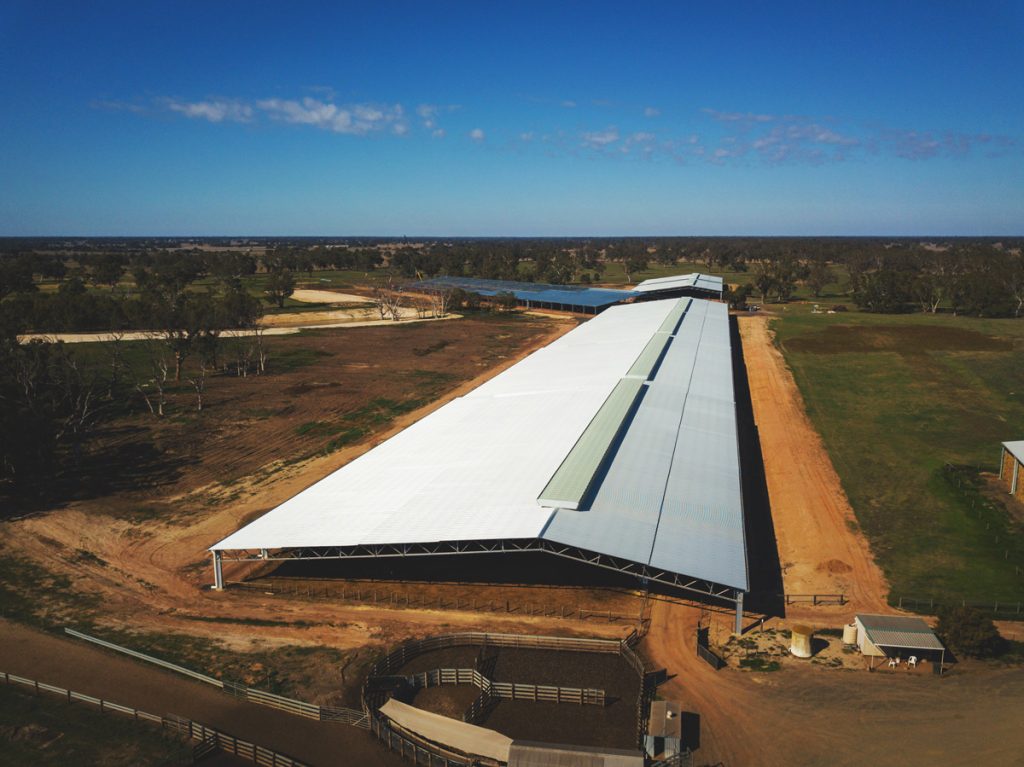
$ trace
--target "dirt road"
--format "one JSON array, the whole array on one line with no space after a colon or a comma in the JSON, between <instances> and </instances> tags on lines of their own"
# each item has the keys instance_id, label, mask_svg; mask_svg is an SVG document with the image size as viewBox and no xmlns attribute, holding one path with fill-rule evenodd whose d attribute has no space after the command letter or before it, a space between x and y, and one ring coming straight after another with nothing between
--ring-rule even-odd
<instances>
[{"instance_id":1,"label":"dirt road","mask_svg":"<svg viewBox=\"0 0 1024 767\"><path fill-rule=\"evenodd\" d=\"M775 346L766 316L741 317L739 322L754 414L761 442L766 477L786 594L846 594L850 601L846 607L831 611L816 607L809 617L836 612L891 611L886 602L888 585L879 567L875 564L865 537L857 530L855 516L822 441L805 413L802 397L780 352ZM802 612L800 606L786 610L791 616Z\"/></svg>"},{"instance_id":2,"label":"dirt road","mask_svg":"<svg viewBox=\"0 0 1024 767\"><path fill-rule=\"evenodd\" d=\"M314 765L354 764L385 767L399 767L403 761L380 746L369 732L345 725L312 721L268 708L239 701L212 687L81 643L51 636L5 621L0 621L0 670L97 697L159 715L174 714L191 719Z\"/></svg>"},{"instance_id":3,"label":"dirt road","mask_svg":"<svg viewBox=\"0 0 1024 767\"><path fill-rule=\"evenodd\" d=\"M827 669L811 665L770 673L741 672L730 668L717 672L695 655L695 631L700 612L689 606L659 600L654 604L651 629L642 647L648 656L676 676L658 689L661 697L682 701L683 710L700 715L700 741L695 763L729 767L852 766L867 763L884 766L1007 764L1022 765L1021 753L1024 746L1020 712L1024 710L1024 669L964 663L943 679L931 675ZM730 616L724 613L715 618L719 632L727 632Z\"/></svg>"}]
</instances>

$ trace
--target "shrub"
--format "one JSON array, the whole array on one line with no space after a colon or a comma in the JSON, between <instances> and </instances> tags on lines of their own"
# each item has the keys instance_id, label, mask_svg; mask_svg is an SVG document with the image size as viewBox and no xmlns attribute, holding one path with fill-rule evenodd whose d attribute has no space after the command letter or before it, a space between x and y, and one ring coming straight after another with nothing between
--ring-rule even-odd
<instances>
[{"instance_id":1,"label":"shrub","mask_svg":"<svg viewBox=\"0 0 1024 767\"><path fill-rule=\"evenodd\" d=\"M990 617L975 608L962 606L944 609L940 614L937 631L947 646L957 654L978 658L991 657L999 654L1005 649L1005 643Z\"/></svg>"}]
</instances>

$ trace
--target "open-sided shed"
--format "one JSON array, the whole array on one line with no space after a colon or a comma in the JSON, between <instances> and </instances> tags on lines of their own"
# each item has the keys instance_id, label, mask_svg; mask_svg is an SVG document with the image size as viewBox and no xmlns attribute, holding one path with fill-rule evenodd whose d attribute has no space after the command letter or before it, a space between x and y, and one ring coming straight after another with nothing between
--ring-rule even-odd
<instances>
[{"instance_id":1,"label":"open-sided shed","mask_svg":"<svg viewBox=\"0 0 1024 767\"><path fill-rule=\"evenodd\" d=\"M923 619L915 617L867 614L859 614L854 618L857 629L857 645L863 655L874 657L902 658L914 655L944 663L945 648L934 632Z\"/></svg>"}]
</instances>

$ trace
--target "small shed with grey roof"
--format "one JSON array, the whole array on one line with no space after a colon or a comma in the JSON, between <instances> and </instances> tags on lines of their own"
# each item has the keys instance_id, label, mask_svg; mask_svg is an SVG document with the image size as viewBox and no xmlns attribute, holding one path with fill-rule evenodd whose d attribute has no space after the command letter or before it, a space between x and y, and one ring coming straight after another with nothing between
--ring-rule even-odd
<instances>
[{"instance_id":1,"label":"small shed with grey roof","mask_svg":"<svg viewBox=\"0 0 1024 767\"><path fill-rule=\"evenodd\" d=\"M857 643L862 655L877 657L902 658L914 655L944 662L945 648L933 631L923 619L917 617L867 614L859 614L854 618L857 629Z\"/></svg>"},{"instance_id":2,"label":"small shed with grey roof","mask_svg":"<svg viewBox=\"0 0 1024 767\"><path fill-rule=\"evenodd\" d=\"M652 702L645 740L645 748L647 755L653 759L667 759L675 756L682 751L682 724L681 707L679 703L674 701L659 700Z\"/></svg>"}]
</instances>

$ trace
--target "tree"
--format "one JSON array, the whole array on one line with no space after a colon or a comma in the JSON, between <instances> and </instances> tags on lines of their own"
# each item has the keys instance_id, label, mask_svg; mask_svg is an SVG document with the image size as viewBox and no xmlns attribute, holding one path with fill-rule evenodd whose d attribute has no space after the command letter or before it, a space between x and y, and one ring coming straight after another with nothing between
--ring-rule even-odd
<instances>
[{"instance_id":1,"label":"tree","mask_svg":"<svg viewBox=\"0 0 1024 767\"><path fill-rule=\"evenodd\" d=\"M292 273L288 268L277 266L270 271L265 284L264 292L269 302L276 304L279 309L284 307L285 299L293 294L295 286L295 282Z\"/></svg>"},{"instance_id":2,"label":"tree","mask_svg":"<svg viewBox=\"0 0 1024 767\"><path fill-rule=\"evenodd\" d=\"M807 275L806 282L812 293L815 298L820 297L825 286L829 284L833 278L832 273L828 265L824 260L816 259L809 265Z\"/></svg>"},{"instance_id":3,"label":"tree","mask_svg":"<svg viewBox=\"0 0 1024 767\"><path fill-rule=\"evenodd\" d=\"M940 614L936 630L947 646L957 654L977 658L990 657L1000 654L1005 648L1005 643L990 617L975 608L964 606L958 606L945 609Z\"/></svg>"},{"instance_id":4,"label":"tree","mask_svg":"<svg viewBox=\"0 0 1024 767\"><path fill-rule=\"evenodd\" d=\"M122 254L108 253L100 256L94 263L91 269L91 281L96 285L104 285L112 288L117 285L125 273L126 269L126 259Z\"/></svg>"},{"instance_id":5,"label":"tree","mask_svg":"<svg viewBox=\"0 0 1024 767\"><path fill-rule=\"evenodd\" d=\"M755 265L753 284L760 294L762 303L766 303L769 295L775 288L776 284L776 273L769 262L764 261L760 261Z\"/></svg>"}]
</instances>

